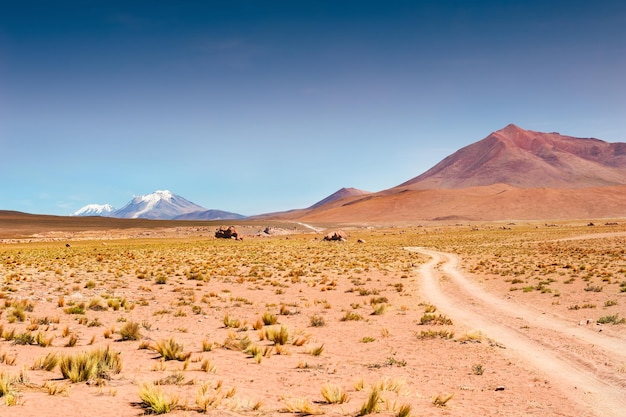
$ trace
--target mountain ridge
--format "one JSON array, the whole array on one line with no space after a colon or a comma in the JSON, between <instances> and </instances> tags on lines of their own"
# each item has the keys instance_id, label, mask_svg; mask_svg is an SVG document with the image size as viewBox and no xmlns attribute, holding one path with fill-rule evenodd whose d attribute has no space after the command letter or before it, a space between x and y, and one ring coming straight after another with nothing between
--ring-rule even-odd
<instances>
[{"instance_id":1,"label":"mountain ridge","mask_svg":"<svg viewBox=\"0 0 626 417\"><path fill-rule=\"evenodd\" d=\"M131 219L135 218L159 220L211 220L234 219L241 219L246 217L239 214L220 210L209 210L167 190L158 190L150 194L136 196L124 206L117 210L97 214L97 207L107 206L113 208L109 205L95 205L91 204L83 207L72 214L74 216L100 216L116 218L124 218Z\"/></svg>"},{"instance_id":2,"label":"mountain ridge","mask_svg":"<svg viewBox=\"0 0 626 417\"><path fill-rule=\"evenodd\" d=\"M443 220L466 220L549 219L626 216L626 142L609 143L595 138L579 138L562 135L557 132L545 133L522 129L512 123L480 140L464 147L453 153L425 172L397 186L368 195L336 199L313 209L287 213L286 218L311 222L348 222L352 223Z\"/></svg>"}]
</instances>

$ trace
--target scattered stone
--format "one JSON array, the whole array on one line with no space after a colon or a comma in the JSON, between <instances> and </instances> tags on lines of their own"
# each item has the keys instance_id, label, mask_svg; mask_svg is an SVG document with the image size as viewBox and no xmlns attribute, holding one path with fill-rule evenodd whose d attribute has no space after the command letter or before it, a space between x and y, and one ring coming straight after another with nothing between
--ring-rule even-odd
<instances>
[{"instance_id":1,"label":"scattered stone","mask_svg":"<svg viewBox=\"0 0 626 417\"><path fill-rule=\"evenodd\" d=\"M363 239L359 239L358 238L357 243L365 243L367 242Z\"/></svg>"},{"instance_id":2,"label":"scattered stone","mask_svg":"<svg viewBox=\"0 0 626 417\"><path fill-rule=\"evenodd\" d=\"M505 387L503 386L499 386L495 388L495 391L504 391L505 389Z\"/></svg>"}]
</instances>

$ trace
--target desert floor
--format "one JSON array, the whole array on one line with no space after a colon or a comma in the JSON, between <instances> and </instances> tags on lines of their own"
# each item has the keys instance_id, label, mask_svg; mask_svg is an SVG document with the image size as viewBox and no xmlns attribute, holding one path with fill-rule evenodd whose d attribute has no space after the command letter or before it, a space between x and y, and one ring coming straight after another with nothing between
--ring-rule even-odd
<instances>
[{"instance_id":1,"label":"desert floor","mask_svg":"<svg viewBox=\"0 0 626 417\"><path fill-rule=\"evenodd\" d=\"M132 416L169 409L170 415L323 415L504 416L621 416L626 402L626 221L605 222L511 223L432 225L395 228L350 227L346 242L327 242L309 228L276 229L266 237L257 226L238 226L248 236L242 241L214 239L209 228L190 228L43 233L23 239L7 239L0 246L0 416ZM96 351L106 349L108 362L98 368ZM82 376L75 372L83 354Z\"/></svg>"}]
</instances>

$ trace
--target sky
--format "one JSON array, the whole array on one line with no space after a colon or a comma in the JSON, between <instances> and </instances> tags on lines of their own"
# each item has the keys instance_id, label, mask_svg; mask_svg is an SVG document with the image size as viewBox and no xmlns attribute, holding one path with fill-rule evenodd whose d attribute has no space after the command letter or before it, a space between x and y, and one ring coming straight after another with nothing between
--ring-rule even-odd
<instances>
[{"instance_id":1,"label":"sky","mask_svg":"<svg viewBox=\"0 0 626 417\"><path fill-rule=\"evenodd\" d=\"M307 207L345 186L380 192L421 174L448 155L512 123L526 129L626 143L626 2L601 0L451 1L342 0L240 1L0 0L0 210L66 215L90 203L107 204L120 208L135 196L167 189L201 206L249 215Z\"/></svg>"}]
</instances>

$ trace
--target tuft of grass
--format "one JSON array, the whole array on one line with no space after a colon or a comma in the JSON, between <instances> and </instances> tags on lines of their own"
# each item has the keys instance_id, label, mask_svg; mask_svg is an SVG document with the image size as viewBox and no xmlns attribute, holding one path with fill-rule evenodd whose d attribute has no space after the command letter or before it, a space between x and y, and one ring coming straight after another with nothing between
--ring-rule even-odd
<instances>
[{"instance_id":1,"label":"tuft of grass","mask_svg":"<svg viewBox=\"0 0 626 417\"><path fill-rule=\"evenodd\" d=\"M437 307L435 305L429 304L425 304L424 307L424 312L427 313L433 313L437 311Z\"/></svg>"},{"instance_id":2,"label":"tuft of grass","mask_svg":"<svg viewBox=\"0 0 626 417\"><path fill-rule=\"evenodd\" d=\"M202 352L207 352L212 351L213 347L213 343L205 339L203 340L202 341Z\"/></svg>"},{"instance_id":3,"label":"tuft of grass","mask_svg":"<svg viewBox=\"0 0 626 417\"><path fill-rule=\"evenodd\" d=\"M200 369L205 372L216 373L217 369L215 365L212 361L208 359L204 359L201 364Z\"/></svg>"},{"instance_id":4,"label":"tuft of grass","mask_svg":"<svg viewBox=\"0 0 626 417\"><path fill-rule=\"evenodd\" d=\"M326 325L324 318L320 315L312 315L310 319L310 323L311 327L322 327Z\"/></svg>"},{"instance_id":5,"label":"tuft of grass","mask_svg":"<svg viewBox=\"0 0 626 417\"><path fill-rule=\"evenodd\" d=\"M111 373L117 373L121 372L122 364L119 353L115 352L111 352L110 348L108 347L94 350L90 352L82 352L74 355L69 354L62 357L59 364L60 369L64 379L68 379L73 382L81 382L93 380L97 378L104 379L109 379Z\"/></svg>"},{"instance_id":6,"label":"tuft of grass","mask_svg":"<svg viewBox=\"0 0 626 417\"><path fill-rule=\"evenodd\" d=\"M174 410L178 403L178 399L175 397L167 397L161 388L152 384L144 384L140 387L139 396L141 400L141 406L148 414L165 414Z\"/></svg>"},{"instance_id":7,"label":"tuft of grass","mask_svg":"<svg viewBox=\"0 0 626 417\"><path fill-rule=\"evenodd\" d=\"M446 406L449 401L453 398L454 394L450 393L451 394L439 394L433 397L432 396L431 402L435 405L439 407L443 407Z\"/></svg>"},{"instance_id":8,"label":"tuft of grass","mask_svg":"<svg viewBox=\"0 0 626 417\"><path fill-rule=\"evenodd\" d=\"M13 343L19 345L32 345L36 343L35 341L35 337L33 336L31 332L24 332L17 335L13 337Z\"/></svg>"},{"instance_id":9,"label":"tuft of grass","mask_svg":"<svg viewBox=\"0 0 626 417\"><path fill-rule=\"evenodd\" d=\"M357 313L351 311L347 311L344 316L339 320L344 321L359 321L363 319L363 317Z\"/></svg>"},{"instance_id":10,"label":"tuft of grass","mask_svg":"<svg viewBox=\"0 0 626 417\"><path fill-rule=\"evenodd\" d=\"M472 373L475 375L483 375L485 369L484 368L482 364L474 364L472 367Z\"/></svg>"},{"instance_id":11,"label":"tuft of grass","mask_svg":"<svg viewBox=\"0 0 626 417\"><path fill-rule=\"evenodd\" d=\"M379 390L376 388L372 388L365 403L361 407L358 415L362 416L378 412L380 408L382 401L382 397Z\"/></svg>"},{"instance_id":12,"label":"tuft of grass","mask_svg":"<svg viewBox=\"0 0 626 417\"><path fill-rule=\"evenodd\" d=\"M264 329L264 335L267 340L274 342L275 345L283 345L287 343L289 338L289 332L287 326L280 326L274 325L276 326L271 326Z\"/></svg>"},{"instance_id":13,"label":"tuft of grass","mask_svg":"<svg viewBox=\"0 0 626 417\"><path fill-rule=\"evenodd\" d=\"M16 378L4 373L0 372L0 395L4 400L5 404L9 406L17 404L17 391L15 387Z\"/></svg>"},{"instance_id":14,"label":"tuft of grass","mask_svg":"<svg viewBox=\"0 0 626 417\"><path fill-rule=\"evenodd\" d=\"M452 339L454 336L454 332L447 330L436 330L430 329L428 330L422 330L419 335L416 335L418 339L433 339L437 338L446 339Z\"/></svg>"},{"instance_id":15,"label":"tuft of grass","mask_svg":"<svg viewBox=\"0 0 626 417\"><path fill-rule=\"evenodd\" d=\"M398 417L410 417L411 415L411 405L407 404L403 404L399 409L396 415Z\"/></svg>"},{"instance_id":16,"label":"tuft of grass","mask_svg":"<svg viewBox=\"0 0 626 417\"><path fill-rule=\"evenodd\" d=\"M348 402L349 398L346 392L338 385L330 383L325 383L321 389L321 393L327 403L332 404L340 404Z\"/></svg>"},{"instance_id":17,"label":"tuft of grass","mask_svg":"<svg viewBox=\"0 0 626 417\"><path fill-rule=\"evenodd\" d=\"M78 336L76 334L72 333L69 338L65 346L68 347L74 347L76 344L78 340Z\"/></svg>"},{"instance_id":18,"label":"tuft of grass","mask_svg":"<svg viewBox=\"0 0 626 417\"><path fill-rule=\"evenodd\" d=\"M54 396L56 395L60 395L69 396L70 386L69 384L56 384L49 381L47 381L43 386L48 395Z\"/></svg>"},{"instance_id":19,"label":"tuft of grass","mask_svg":"<svg viewBox=\"0 0 626 417\"><path fill-rule=\"evenodd\" d=\"M152 349L161 355L162 358L166 361L172 360L185 361L191 356L191 352L183 353L183 345L178 343L172 338L166 340L162 340L156 343Z\"/></svg>"},{"instance_id":20,"label":"tuft of grass","mask_svg":"<svg viewBox=\"0 0 626 417\"><path fill-rule=\"evenodd\" d=\"M211 387L211 385L209 382L205 382L198 390L195 398L195 402L201 412L207 413L209 410L217 408L222 402L226 395L222 392L222 386L219 382L215 387Z\"/></svg>"},{"instance_id":21,"label":"tuft of grass","mask_svg":"<svg viewBox=\"0 0 626 417\"><path fill-rule=\"evenodd\" d=\"M264 325L268 326L277 324L277 317L273 314L269 312L265 312L262 316L261 319Z\"/></svg>"},{"instance_id":22,"label":"tuft of grass","mask_svg":"<svg viewBox=\"0 0 626 417\"><path fill-rule=\"evenodd\" d=\"M614 325L626 323L626 319L624 318L620 319L618 314L614 314L612 315L608 315L600 317L597 321L597 323L602 324L614 324Z\"/></svg>"},{"instance_id":23,"label":"tuft of grass","mask_svg":"<svg viewBox=\"0 0 626 417\"><path fill-rule=\"evenodd\" d=\"M64 311L68 314L84 314L85 312L85 304L83 303L79 303L81 304L77 304L67 307Z\"/></svg>"},{"instance_id":24,"label":"tuft of grass","mask_svg":"<svg viewBox=\"0 0 626 417\"><path fill-rule=\"evenodd\" d=\"M223 323L226 328L238 328L242 325L241 324L240 320L232 317L227 313L226 313L223 319Z\"/></svg>"},{"instance_id":25,"label":"tuft of grass","mask_svg":"<svg viewBox=\"0 0 626 417\"><path fill-rule=\"evenodd\" d=\"M372 304L373 312L372 311L371 315L380 315L384 314L387 310L388 306L386 303L374 303L376 304Z\"/></svg>"},{"instance_id":26,"label":"tuft of grass","mask_svg":"<svg viewBox=\"0 0 626 417\"><path fill-rule=\"evenodd\" d=\"M457 339L458 342L463 343L480 343L484 338L485 337L483 333L479 331L472 331L474 332L469 332L463 335Z\"/></svg>"},{"instance_id":27,"label":"tuft of grass","mask_svg":"<svg viewBox=\"0 0 626 417\"><path fill-rule=\"evenodd\" d=\"M324 344L320 345L320 346L312 348L309 352L312 356L319 356L323 353L324 349Z\"/></svg>"},{"instance_id":28,"label":"tuft of grass","mask_svg":"<svg viewBox=\"0 0 626 417\"><path fill-rule=\"evenodd\" d=\"M54 336L46 337L46 335L42 332L40 331L36 334L35 339L35 343L40 346L43 347L47 347L51 345L54 339Z\"/></svg>"},{"instance_id":29,"label":"tuft of grass","mask_svg":"<svg viewBox=\"0 0 626 417\"><path fill-rule=\"evenodd\" d=\"M49 352L44 358L40 357L36 359L31 369L42 369L48 371L52 371L58 364L60 358L56 352Z\"/></svg>"},{"instance_id":30,"label":"tuft of grass","mask_svg":"<svg viewBox=\"0 0 626 417\"><path fill-rule=\"evenodd\" d=\"M288 412L305 416L306 415L316 415L323 414L322 410L309 401L305 399L298 398L286 401L286 407Z\"/></svg>"},{"instance_id":31,"label":"tuft of grass","mask_svg":"<svg viewBox=\"0 0 626 417\"><path fill-rule=\"evenodd\" d=\"M365 390L365 380L362 378L361 378L354 382L353 386L356 391L362 391L364 388Z\"/></svg>"},{"instance_id":32,"label":"tuft of grass","mask_svg":"<svg viewBox=\"0 0 626 417\"><path fill-rule=\"evenodd\" d=\"M420 325L427 325L425 324L434 325L452 325L453 323L451 319L444 315L440 314L437 315L429 313L425 313L420 319Z\"/></svg>"},{"instance_id":33,"label":"tuft of grass","mask_svg":"<svg viewBox=\"0 0 626 417\"><path fill-rule=\"evenodd\" d=\"M142 336L140 330L140 324L136 322L132 321L126 323L120 328L119 333L122 341L126 341L130 340L134 341L136 340L140 340Z\"/></svg>"}]
</instances>

